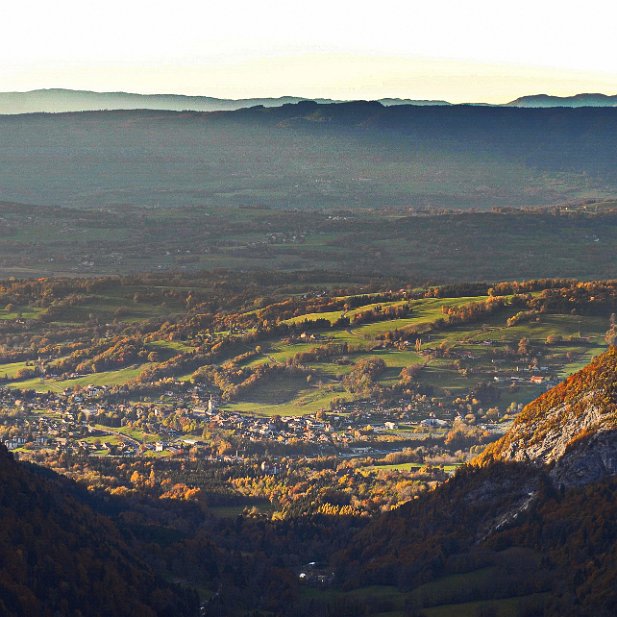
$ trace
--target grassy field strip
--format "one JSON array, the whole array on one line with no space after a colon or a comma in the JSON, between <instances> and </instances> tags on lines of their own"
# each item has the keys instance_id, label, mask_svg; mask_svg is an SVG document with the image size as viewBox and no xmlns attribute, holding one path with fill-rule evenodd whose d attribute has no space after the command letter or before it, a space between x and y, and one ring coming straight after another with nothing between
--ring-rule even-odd
<instances>
[{"instance_id":1,"label":"grassy field strip","mask_svg":"<svg viewBox=\"0 0 617 617\"><path fill-rule=\"evenodd\" d=\"M407 301L403 300L398 300L400 301L382 302L369 304L346 311L342 310L318 313L311 313L305 314L284 320L282 323L290 324L300 324L305 321L311 321L319 319L327 319L331 324L344 315L351 319L356 315L373 309L379 306L383 308L395 307L404 305Z\"/></svg>"},{"instance_id":2,"label":"grassy field strip","mask_svg":"<svg viewBox=\"0 0 617 617\"><path fill-rule=\"evenodd\" d=\"M423 609L423 613L428 617L476 617L481 614L482 610L494 609L496 613L496 617L517 617L521 614L519 610L521 606L532 606L541 607L548 598L549 594L538 593L525 596L507 598L503 599L471 602L456 604L444 605ZM392 613L389 617L393 617Z\"/></svg>"},{"instance_id":3,"label":"grassy field strip","mask_svg":"<svg viewBox=\"0 0 617 617\"><path fill-rule=\"evenodd\" d=\"M27 380L10 383L6 385L11 388L28 389L34 390L38 392L60 392L69 387L93 385L94 386L108 386L121 385L132 379L136 378L147 364L135 365L113 371L107 371L85 375L74 379L57 380L51 379L35 378Z\"/></svg>"},{"instance_id":4,"label":"grassy field strip","mask_svg":"<svg viewBox=\"0 0 617 617\"><path fill-rule=\"evenodd\" d=\"M0 377L5 378L11 379L15 379L19 371L27 366L26 360L19 362L8 363L4 364L0 364Z\"/></svg>"},{"instance_id":5,"label":"grassy field strip","mask_svg":"<svg viewBox=\"0 0 617 617\"><path fill-rule=\"evenodd\" d=\"M410 592L402 592L393 586L377 585L359 588L346 592L330 589L319 589L308 587L302 588L302 596L307 599L321 600L331 603L345 600L363 603L370 602L377 606L381 604L391 606L390 610L367 613L373 617L404 617L409 614L405 609L406 603L411 600L423 607L420 612L430 617L477 617L481 608L493 607L498 617L518 617L520 606L532 606L541 607L549 594L542 593L470 602L456 602L456 598L464 595L465 590L479 586L488 595L492 595L495 591L492 586L494 568L490 567L466 573L449 575L418 587Z\"/></svg>"},{"instance_id":6,"label":"grassy field strip","mask_svg":"<svg viewBox=\"0 0 617 617\"><path fill-rule=\"evenodd\" d=\"M47 310L39 307L28 306L24 307L15 307L8 311L6 307L0 309L0 320L13 320L21 318L22 319L37 319Z\"/></svg>"},{"instance_id":7,"label":"grassy field strip","mask_svg":"<svg viewBox=\"0 0 617 617\"><path fill-rule=\"evenodd\" d=\"M429 464L423 463L400 463L396 464L392 464L374 465L361 468L365 472L372 473L395 471L409 471L421 469L423 467ZM442 468L447 473L453 473L461 464L453 464L451 465L433 465L433 466Z\"/></svg>"}]
</instances>

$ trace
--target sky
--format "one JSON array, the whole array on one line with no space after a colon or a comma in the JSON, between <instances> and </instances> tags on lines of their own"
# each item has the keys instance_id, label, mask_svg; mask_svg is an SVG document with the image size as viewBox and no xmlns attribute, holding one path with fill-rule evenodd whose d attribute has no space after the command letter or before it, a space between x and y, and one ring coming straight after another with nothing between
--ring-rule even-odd
<instances>
[{"instance_id":1,"label":"sky","mask_svg":"<svg viewBox=\"0 0 617 617\"><path fill-rule=\"evenodd\" d=\"M617 65L614 38L617 5L611 1L527 0L506 3L493 0L379 0L313 0L306 2L271 0L208 1L108 0L93 3L81 0L3 0L0 24L0 91L56 87L153 93L177 93L234 98L290 95L347 99L394 97L420 99L444 99L453 102L506 102L524 94L546 93L564 96L582 92L617 94Z\"/></svg>"}]
</instances>

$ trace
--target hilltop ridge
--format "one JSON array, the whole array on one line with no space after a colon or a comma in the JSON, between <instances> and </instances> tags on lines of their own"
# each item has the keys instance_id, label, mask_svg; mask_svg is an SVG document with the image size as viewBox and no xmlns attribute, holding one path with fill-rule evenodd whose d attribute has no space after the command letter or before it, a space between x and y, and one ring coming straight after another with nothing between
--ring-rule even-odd
<instances>
[{"instance_id":1,"label":"hilltop ridge","mask_svg":"<svg viewBox=\"0 0 617 617\"><path fill-rule=\"evenodd\" d=\"M49 113L113 110L197 111L201 112L230 111L257 106L274 107L306 101L313 101L322 104L352 102L354 99L335 99L324 97L306 97L290 95L266 97L224 98L201 95L189 95L173 93L160 93L148 94L120 91L97 91L62 88L42 88L26 91L14 91L0 92L0 114ZM600 93L581 93L570 96L558 96L546 94L524 95L504 104L494 104L483 102L467 102L463 106L548 108L553 107L617 107L617 95L608 95ZM448 101L439 99L419 99L400 97L383 97L373 100L385 106L458 106Z\"/></svg>"},{"instance_id":2,"label":"hilltop ridge","mask_svg":"<svg viewBox=\"0 0 617 617\"><path fill-rule=\"evenodd\" d=\"M376 101L327 104L306 101L274 107L257 106L242 110L207 113L152 110L130 111L96 111L60 114L0 115L0 180L3 201L79 207L136 206L161 207L263 205L279 209L398 208L457 209L539 206L612 196L617 185L614 162L617 113L613 108L557 109L522 109L513 107L384 105Z\"/></svg>"},{"instance_id":3,"label":"hilltop ridge","mask_svg":"<svg viewBox=\"0 0 617 617\"><path fill-rule=\"evenodd\" d=\"M0 92L0 113L9 115L31 113L61 113L87 111L118 110L197 111L201 112L228 111L259 105L266 107L301 102L307 98L291 96L236 99L228 99L206 96L195 96L179 94L143 94L128 92L98 92L87 90L77 90L61 88L50 88L19 92ZM322 97L314 100L324 103L331 103L336 101Z\"/></svg>"},{"instance_id":4,"label":"hilltop ridge","mask_svg":"<svg viewBox=\"0 0 617 617\"><path fill-rule=\"evenodd\" d=\"M531 95L520 97L508 103L507 106L518 107L613 107L617 106L617 95L608 95L600 93L582 93L571 96L565 96L563 97L545 94Z\"/></svg>"},{"instance_id":5,"label":"hilltop ridge","mask_svg":"<svg viewBox=\"0 0 617 617\"><path fill-rule=\"evenodd\" d=\"M276 97L254 97L235 99L196 95L189 95L169 93L159 94L144 94L120 91L114 92L99 92L87 90L77 90L62 88L50 88L19 92L0 92L0 114L49 113L57 113L110 110L143 110L211 112L216 111L230 111L257 106L274 107L306 101L313 101L319 103L337 103L345 101L321 97L280 96ZM386 106L403 105L451 105L445 100L419 100L395 98L384 98L378 100Z\"/></svg>"}]
</instances>

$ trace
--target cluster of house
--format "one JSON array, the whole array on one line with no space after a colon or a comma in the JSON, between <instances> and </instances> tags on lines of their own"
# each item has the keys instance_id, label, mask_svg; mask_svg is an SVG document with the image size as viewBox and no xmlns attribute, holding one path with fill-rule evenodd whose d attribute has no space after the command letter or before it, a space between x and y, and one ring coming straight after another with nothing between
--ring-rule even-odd
<instances>
[{"instance_id":1,"label":"cluster of house","mask_svg":"<svg viewBox=\"0 0 617 617\"><path fill-rule=\"evenodd\" d=\"M94 455L103 451L125 456L136 454L140 443L129 435L122 435L112 429L101 429L88 424L88 418L100 409L109 410L118 408L109 403L98 402L98 408L93 399L100 396L105 391L104 387L91 386L76 393L69 391L53 394L20 393L6 388L0 389L0 408L13 413L5 415L3 424L9 428L3 440L4 445L10 450L16 450L25 446L30 450L55 449L66 451L80 450Z\"/></svg>"},{"instance_id":2,"label":"cluster of house","mask_svg":"<svg viewBox=\"0 0 617 617\"><path fill-rule=\"evenodd\" d=\"M220 401L199 386L188 392L165 392L165 403L122 403L106 398L106 386L87 386L76 392L68 390L57 394L22 394L10 389L0 389L0 407L20 411L4 422L6 427L10 421L11 429L4 441L9 449L18 449L27 444L29 449L50 448L81 451L94 455L106 453L121 456L132 456L149 451L156 453L181 454L191 449L207 449L208 444L200 439L174 430L164 423L168 415L175 411L195 420L201 426L233 432L247 442L261 443L271 441L281 444L314 446L316 452L344 452L348 455L362 455L370 453L365 440L357 433L370 425L372 433L398 432L403 426L423 428L428 431L445 430L452 424L453 414L445 407L435 407L436 402L423 395L414 395L386 404L373 399L351 403L326 414L266 417L228 411L220 408ZM158 440L139 439L125 425L128 417L147 418L149 434L158 436ZM103 426L93 417L103 413L118 417L120 426Z\"/></svg>"},{"instance_id":3,"label":"cluster of house","mask_svg":"<svg viewBox=\"0 0 617 617\"><path fill-rule=\"evenodd\" d=\"M341 417L329 417L327 421L321 421L312 415L299 416L262 417L224 411L217 409L216 404L209 403L208 408L202 407L194 407L191 413L201 418L211 427L234 431L248 437L250 441L261 441L265 439L275 439L283 443L287 443L291 440L319 443L331 443L330 434L333 428L332 421L341 421Z\"/></svg>"},{"instance_id":4,"label":"cluster of house","mask_svg":"<svg viewBox=\"0 0 617 617\"><path fill-rule=\"evenodd\" d=\"M299 416L264 417L225 411L218 408L218 400L211 398L207 406L199 405L193 407L192 413L205 420L209 426L232 431L248 437L250 441L258 442L267 439L274 439L281 443L300 442L311 443L318 446L332 445L348 447L356 440L356 430L371 424L375 432L396 431L399 427L399 422L391 418L393 410L398 417L410 418L431 409L426 397L420 396L417 400L401 399L392 406L387 406L375 400L355 402L345 406L338 412L330 412L324 420L319 414ZM450 425L452 421L427 417L416 424L425 428L443 428Z\"/></svg>"}]
</instances>

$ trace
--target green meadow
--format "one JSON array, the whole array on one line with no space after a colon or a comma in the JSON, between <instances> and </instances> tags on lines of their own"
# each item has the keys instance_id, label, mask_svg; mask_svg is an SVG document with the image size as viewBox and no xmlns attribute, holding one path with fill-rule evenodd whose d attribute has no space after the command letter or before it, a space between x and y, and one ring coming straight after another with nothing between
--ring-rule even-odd
<instances>
[{"instance_id":1,"label":"green meadow","mask_svg":"<svg viewBox=\"0 0 617 617\"><path fill-rule=\"evenodd\" d=\"M315 373L309 385L305 380L282 378L258 387L239 400L227 405L227 409L246 413L292 415L311 413L319 409L327 409L330 401L340 397L350 400L355 396L342 389L341 380L359 360L382 358L387 368L377 379L382 386L391 386L397 383L402 369L413 366L421 367L416 383L437 397L462 395L479 382L493 383L500 393L499 406L505 408L511 403L527 403L545 390L545 385L531 383L525 365L514 356L504 359L495 356L509 349L516 349L521 339L528 339L530 347L541 353L541 364L547 377L560 378L577 370L606 347L603 338L608 325L608 317L585 316L568 314L545 314L510 327L505 323L517 310L507 307L481 321L433 331L434 323L443 317L442 307L459 307L469 303L485 301L486 296L457 298L432 298L412 302L412 315L405 319L396 319L348 328L331 328L320 331L315 341L309 343L272 340L260 343L263 352L244 364L251 367L269 363L286 363L297 354L311 349L345 342L357 349L343 357L333 357L324 361L305 363ZM382 348L379 336L394 330L414 332L410 339L411 349ZM324 316L333 324L341 313L309 313L292 319L297 324ZM433 357L430 352L443 345L447 346L449 357ZM465 375L456 365L461 355L465 356L464 364L468 371ZM521 380L514 389L509 387L509 377L519 375ZM416 337L421 339L420 353L414 349ZM550 343L552 337L558 342Z\"/></svg>"}]
</instances>

